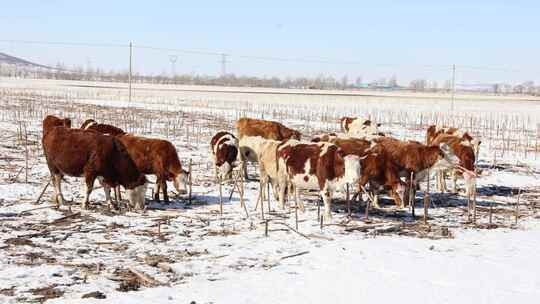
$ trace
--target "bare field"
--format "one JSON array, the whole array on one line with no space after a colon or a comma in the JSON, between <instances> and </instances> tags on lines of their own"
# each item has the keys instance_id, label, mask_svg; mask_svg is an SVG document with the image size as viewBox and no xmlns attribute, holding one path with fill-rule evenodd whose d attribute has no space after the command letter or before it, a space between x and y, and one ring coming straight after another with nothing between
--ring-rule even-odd
<instances>
[{"instance_id":1,"label":"bare field","mask_svg":"<svg viewBox=\"0 0 540 304\"><path fill-rule=\"evenodd\" d=\"M95 303L102 301L114 303L232 303L352 302L360 296L365 301L421 303L466 301L485 302L531 301L540 295L536 256L540 246L540 223L537 204L540 199L540 104L536 101L489 97L458 96L455 112L448 112L448 98L432 96L358 96L267 90L262 94L249 89L135 85L132 103L128 102L124 84L90 83L1 79L0 87L0 302ZM355 204L353 216L347 218L343 194L339 194L334 205L334 221L321 227L317 219L318 197L306 192L303 199L308 200L306 213L300 215L299 230L294 229L294 209L280 210L274 201L264 205L265 214L254 210L258 191L258 182L246 182L244 197L248 213L241 207L238 192L229 197L233 184L225 185L224 214L220 215L218 190L212 175L208 144L212 135L219 130L233 130L235 120L244 115L281 121L299 130L306 136L340 129L337 120L340 116L369 116L383 124L383 129L398 138L423 140L428 124L444 124L458 126L483 139L478 165L483 170L478 182L478 203L476 224L472 223L467 212L467 200L463 194L433 193L427 226L418 218L412 218L410 210L397 210L386 199L382 209L372 211L370 222L364 221L364 204ZM176 146L184 167L192 160L194 201L188 205L186 196L176 196L170 206L148 201L149 210L144 214L126 212L112 213L103 205L104 194L98 189L92 193L93 211L79 210L84 191L81 179L68 178L63 192L72 202L58 211L49 205L52 189L45 189L39 205L34 205L49 178L40 146L41 120L47 114L71 117L76 128L88 117L116 125L136 134L168 139ZM422 195L420 191L416 204L420 210ZM250 174L257 177L257 169L250 166ZM417 295L403 299L406 292Z\"/></svg>"}]
</instances>

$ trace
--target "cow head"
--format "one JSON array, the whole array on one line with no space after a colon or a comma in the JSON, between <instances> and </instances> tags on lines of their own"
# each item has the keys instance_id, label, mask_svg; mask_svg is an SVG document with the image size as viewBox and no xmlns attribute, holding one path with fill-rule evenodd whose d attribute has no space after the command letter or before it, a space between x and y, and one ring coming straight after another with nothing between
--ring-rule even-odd
<instances>
[{"instance_id":1,"label":"cow head","mask_svg":"<svg viewBox=\"0 0 540 304\"><path fill-rule=\"evenodd\" d=\"M432 165L431 169L436 170L440 170L452 168L459 164L459 158L455 155L451 149L447 144L444 143L439 146L431 147L436 149L436 159L433 165Z\"/></svg>"},{"instance_id":2,"label":"cow head","mask_svg":"<svg viewBox=\"0 0 540 304\"><path fill-rule=\"evenodd\" d=\"M218 178L223 179L230 177L233 169L237 166L238 148L237 146L232 144L224 143L217 149L215 157L216 157L216 164L218 172Z\"/></svg>"},{"instance_id":3,"label":"cow head","mask_svg":"<svg viewBox=\"0 0 540 304\"><path fill-rule=\"evenodd\" d=\"M141 185L135 187L131 189L126 189L129 199L131 207L132 205L135 209L140 210L144 210L145 208L145 195L147 187L146 179L145 179L143 175L141 175L137 182L137 183Z\"/></svg>"},{"instance_id":4,"label":"cow head","mask_svg":"<svg viewBox=\"0 0 540 304\"><path fill-rule=\"evenodd\" d=\"M301 134L299 131L287 128L283 128L281 131L282 134L281 134L284 139L290 139L301 140Z\"/></svg>"},{"instance_id":5,"label":"cow head","mask_svg":"<svg viewBox=\"0 0 540 304\"><path fill-rule=\"evenodd\" d=\"M396 185L394 190L398 197L401 202L404 202L406 189L407 188L406 184L399 180L399 181Z\"/></svg>"},{"instance_id":6,"label":"cow head","mask_svg":"<svg viewBox=\"0 0 540 304\"><path fill-rule=\"evenodd\" d=\"M116 138L112 138L115 150L112 156L113 159L112 164L117 175L118 175L119 183L126 188L131 206L135 207L136 209L143 210L145 206L145 197L147 182L145 176L138 169L135 163L129 154L126 148L122 142Z\"/></svg>"},{"instance_id":7,"label":"cow head","mask_svg":"<svg viewBox=\"0 0 540 304\"><path fill-rule=\"evenodd\" d=\"M57 117L52 115L48 115L43 121L42 124L44 135L50 130L55 127L61 126L62 127L71 128L71 119L67 118L61 119Z\"/></svg>"},{"instance_id":8,"label":"cow head","mask_svg":"<svg viewBox=\"0 0 540 304\"><path fill-rule=\"evenodd\" d=\"M189 175L192 173L182 169L180 173L176 175L173 179L173 184L178 193L182 194L183 193L187 193L187 187L189 180Z\"/></svg>"}]
</instances>

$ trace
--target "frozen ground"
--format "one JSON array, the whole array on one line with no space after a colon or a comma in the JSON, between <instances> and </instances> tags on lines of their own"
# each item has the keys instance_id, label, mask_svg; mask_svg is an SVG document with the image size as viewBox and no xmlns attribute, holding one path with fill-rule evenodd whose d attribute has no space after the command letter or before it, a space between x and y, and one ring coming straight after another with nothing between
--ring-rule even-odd
<instances>
[{"instance_id":1,"label":"frozen ground","mask_svg":"<svg viewBox=\"0 0 540 304\"><path fill-rule=\"evenodd\" d=\"M373 210L369 222L364 221L364 205L355 204L353 218L347 218L342 194L334 205L334 220L321 228L317 220L317 198L308 193L303 197L309 200L306 213L300 214L299 230L295 230L294 209L280 210L273 201L270 215L265 204L265 218L268 222L268 236L259 210L254 210L259 185L252 181L245 185L246 214L236 193L228 200L231 184L225 186L224 213L220 216L217 186L212 179L207 150L210 136L219 129L231 129L233 121L240 115L273 117L298 128L305 134L338 129L338 124L322 112L305 113L303 106L283 101L274 110L266 104L259 106L244 101L218 102L142 97L133 101L126 110L127 102L83 92L68 96L51 94L42 86L33 91L2 83L10 91L0 96L0 254L0 303L43 301L50 303L286 303L343 303L368 301L414 303L481 303L536 302L540 294L538 254L540 250L540 219L536 207L540 194L540 156L533 151L519 148L525 141L485 140L479 163L483 171L478 183L478 218L476 227L467 218L466 198L462 195L433 193L428 226L423 225L420 217L414 221L409 210L395 210L390 202L380 210ZM48 208L52 189L45 191L41 205L33 205L49 176L38 145L40 120L47 112L72 117L76 127L86 118L93 117L118 125L138 134L170 139L176 146L184 166L191 158L194 172L193 203L188 206L185 196L175 198L171 206L150 202L148 213L110 213L101 204L104 194L98 189L92 194L95 210L81 211L78 204L83 199L81 179L71 178L64 185L64 195L74 203L59 210ZM380 117L392 121L385 129L400 138L423 138L423 127L417 123L399 123L407 116L379 112ZM528 121L523 135L528 147L538 140L534 121ZM23 126L27 127L29 163L28 182L25 182L25 157L24 140L18 137ZM106 296L106 300L81 297L97 290ZM508 114L525 115L527 106L519 104ZM337 115L348 109L346 105L328 109ZM515 225L517 194L521 191L518 219ZM420 107L414 102L414 112L429 111L429 106ZM417 199L417 214L421 213L421 191ZM489 226L488 212L493 207L493 225ZM479 116L483 108L481 103L475 105ZM250 166L250 175L257 176L256 168ZM132 271L143 274L146 280L136 277Z\"/></svg>"}]
</instances>

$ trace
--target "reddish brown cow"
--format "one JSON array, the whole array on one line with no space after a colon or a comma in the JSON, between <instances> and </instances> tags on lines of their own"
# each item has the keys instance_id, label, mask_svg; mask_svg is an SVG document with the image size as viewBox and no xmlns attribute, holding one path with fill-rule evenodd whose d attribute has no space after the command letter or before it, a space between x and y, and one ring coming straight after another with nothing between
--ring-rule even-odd
<instances>
[{"instance_id":1,"label":"reddish brown cow","mask_svg":"<svg viewBox=\"0 0 540 304\"><path fill-rule=\"evenodd\" d=\"M298 200L298 189L315 189L319 190L323 199L325 208L324 217L328 222L331 218L331 201L333 192L348 183L351 184L358 182L360 175L360 164L359 157L352 155L346 156L342 150L335 145L328 143L305 143L294 140L290 140L279 144L277 151L278 171L285 169L286 173L281 175L286 177L279 181L280 197L280 206L284 205L285 190L290 182L295 188L295 196L296 200L300 205L300 209L303 210L303 203Z\"/></svg>"},{"instance_id":2,"label":"reddish brown cow","mask_svg":"<svg viewBox=\"0 0 540 304\"><path fill-rule=\"evenodd\" d=\"M263 120L247 118L241 118L236 122L236 127L238 132L238 136L240 139L245 136L260 136L266 139L279 140L279 141L291 139L301 140L301 133L295 130L289 128L278 122L272 121Z\"/></svg>"},{"instance_id":3,"label":"reddish brown cow","mask_svg":"<svg viewBox=\"0 0 540 304\"><path fill-rule=\"evenodd\" d=\"M237 160L239 151L237 138L231 133L224 131L220 131L213 136L210 143L214 166L216 179L218 180L230 177L232 170L237 164Z\"/></svg>"},{"instance_id":4,"label":"reddish brown cow","mask_svg":"<svg viewBox=\"0 0 540 304\"><path fill-rule=\"evenodd\" d=\"M428 146L416 141L402 141L395 139L386 137L382 137L374 140L375 143L381 144L382 148L386 151L387 155L393 163L397 166L400 171L400 175L414 184L416 181L423 180L427 177L427 173L431 170L431 172L448 168L454 168L459 165L459 160L452 152L450 148L447 144L435 145ZM414 173L414 181L409 180L411 173ZM406 202L409 199L405 198Z\"/></svg>"},{"instance_id":5,"label":"reddish brown cow","mask_svg":"<svg viewBox=\"0 0 540 304\"><path fill-rule=\"evenodd\" d=\"M121 135L126 133L121 129L117 127L110 125L106 124L98 123L93 119L88 119L81 125L80 129L86 130L90 130L98 132L107 135L116 136Z\"/></svg>"},{"instance_id":6,"label":"reddish brown cow","mask_svg":"<svg viewBox=\"0 0 540 304\"><path fill-rule=\"evenodd\" d=\"M61 180L64 175L79 177L84 176L87 189L85 199L81 205L85 210L88 206L89 199L96 178L100 179L105 189L106 199L108 203L112 205L110 198L110 187L121 185L128 189L131 204L137 208L144 209L144 194L146 187L146 180L137 168L127 152L123 144L114 137L106 136L96 132L66 128L66 121L49 115L43 122L43 136L42 140L44 152L55 190L55 201L59 206L65 201L61 192Z\"/></svg>"},{"instance_id":7,"label":"reddish brown cow","mask_svg":"<svg viewBox=\"0 0 540 304\"><path fill-rule=\"evenodd\" d=\"M373 140L376 144L381 144L384 149L395 164L397 165L404 175L404 177L409 177L410 173L414 173L416 179L422 180L426 175L428 169L436 170L434 169L451 168L460 161L451 152L449 147L444 144L440 146L428 146L416 141L402 141L397 139L386 137L381 137Z\"/></svg>"},{"instance_id":8,"label":"reddish brown cow","mask_svg":"<svg viewBox=\"0 0 540 304\"><path fill-rule=\"evenodd\" d=\"M156 188L154 194L154 199L159 201L160 195L158 195L162 189L164 201L168 202L169 198L167 192L167 181L172 181L175 188L179 193L185 192L188 174L182 167L175 148L169 141L158 139L154 139L134 136L129 134L125 134L117 137L126 147L129 154L134 161L138 169L142 174L155 175L157 179L156 184Z\"/></svg>"}]
</instances>

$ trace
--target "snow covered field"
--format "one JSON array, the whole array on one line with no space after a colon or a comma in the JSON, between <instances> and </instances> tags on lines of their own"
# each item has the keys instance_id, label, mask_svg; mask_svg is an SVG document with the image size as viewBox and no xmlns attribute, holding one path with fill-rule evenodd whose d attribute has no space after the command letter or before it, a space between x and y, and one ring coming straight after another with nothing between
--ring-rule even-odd
<instances>
[{"instance_id":1,"label":"snow covered field","mask_svg":"<svg viewBox=\"0 0 540 304\"><path fill-rule=\"evenodd\" d=\"M455 113L446 113L449 100L437 98L346 96L238 93L179 91L159 91L159 87L135 90L133 101L128 104L124 89L85 88L79 83L55 83L2 80L0 90L0 303L43 301L51 303L295 303L401 302L406 303L481 303L536 302L540 295L538 253L540 249L540 218L536 206L540 197L539 102L481 98L457 99ZM246 214L236 193L228 200L232 184L225 185L224 214L220 215L218 190L211 173L208 143L214 133L220 129L233 130L234 120L243 115L279 120L302 131L306 136L339 129L336 118L342 115L370 115L384 124L384 130L397 137L423 140L426 125L436 122L460 126L483 138L479 165L477 225L467 220L467 199L462 195L432 192L429 225L424 225L421 217L422 191L417 196L417 219L413 219L409 210L396 210L390 201L380 210L373 210L369 222L364 221L364 205L355 205L353 217L348 219L342 194L337 198L334 207L334 220L321 228L317 218L317 198L312 193L304 196L309 202L296 231L294 209L279 210L273 200L263 219L260 210L254 211L259 183L251 182L245 184ZM34 205L49 177L39 143L41 118L48 114L71 117L77 127L88 117L116 125L136 134L169 139L177 146L183 165L193 162L193 202L189 206L185 196L176 197L170 206L149 201L149 210L143 215L135 213L110 213L102 204L105 195L98 189L92 193L95 210L80 210L79 204L83 198L82 180L70 177L64 185L64 196L73 203L58 210L49 208L52 188L45 191L40 205ZM493 211L492 226L488 225L490 207ZM257 169L250 166L250 175L257 177Z\"/></svg>"}]
</instances>

